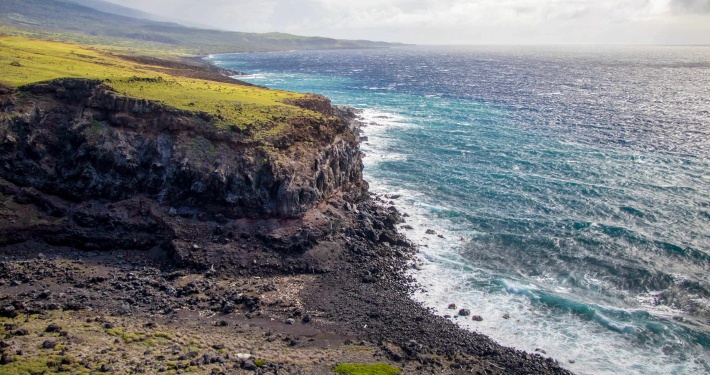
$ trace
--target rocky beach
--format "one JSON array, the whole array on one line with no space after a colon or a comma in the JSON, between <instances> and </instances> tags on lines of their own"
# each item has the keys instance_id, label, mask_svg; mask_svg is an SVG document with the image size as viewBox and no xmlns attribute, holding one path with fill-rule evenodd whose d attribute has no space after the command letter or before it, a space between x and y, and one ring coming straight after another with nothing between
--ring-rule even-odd
<instances>
[{"instance_id":1,"label":"rocky beach","mask_svg":"<svg viewBox=\"0 0 710 375\"><path fill-rule=\"evenodd\" d=\"M353 109L332 106L327 98L313 94L290 103L322 115L320 119L304 118L287 131L269 135L268 143L258 143L248 129L211 127L217 115L179 110L157 102L127 97L94 80L62 79L15 88L0 89L0 349L2 353L0 373L189 373L328 374L339 363L386 363L408 374L567 374L553 359L500 346L483 335L461 329L445 317L437 316L409 297L414 286L404 271L412 267L417 249L396 228L405 221L389 198L371 194L363 177L357 114ZM206 69L198 74L201 79L225 72ZM455 309L462 319L472 319L468 311Z\"/></svg>"}]
</instances>

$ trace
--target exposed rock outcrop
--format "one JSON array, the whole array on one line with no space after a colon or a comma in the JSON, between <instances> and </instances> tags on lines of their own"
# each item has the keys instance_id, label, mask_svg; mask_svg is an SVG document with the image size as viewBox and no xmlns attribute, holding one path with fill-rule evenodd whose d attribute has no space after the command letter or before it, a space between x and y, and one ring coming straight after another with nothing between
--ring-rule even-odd
<instances>
[{"instance_id":1,"label":"exposed rock outcrop","mask_svg":"<svg viewBox=\"0 0 710 375\"><path fill-rule=\"evenodd\" d=\"M76 201L91 199L117 201L142 195L168 206L192 208L232 218L249 217L298 217L337 191L359 196L366 189L357 139L325 98L315 96L293 103L326 115L326 119L300 118L283 132L258 143L251 135L255 130L213 126L213 115L174 109L158 103L121 96L98 81L65 79L23 87L17 92L5 93L0 100L0 177L15 184Z\"/></svg>"}]
</instances>

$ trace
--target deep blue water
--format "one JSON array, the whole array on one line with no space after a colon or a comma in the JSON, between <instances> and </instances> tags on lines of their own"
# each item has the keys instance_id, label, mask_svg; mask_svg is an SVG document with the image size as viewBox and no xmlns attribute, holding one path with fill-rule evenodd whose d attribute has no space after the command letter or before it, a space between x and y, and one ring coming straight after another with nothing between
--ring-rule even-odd
<instances>
[{"instance_id":1,"label":"deep blue water","mask_svg":"<svg viewBox=\"0 0 710 375\"><path fill-rule=\"evenodd\" d=\"M568 368L578 373L697 374L710 372L710 50L706 47L529 48L497 47L414 47L388 50L316 51L220 55L210 57L220 65L253 74L245 80L268 87L324 94L335 103L364 108L366 176L375 192L404 195L395 202L415 229L404 232L421 246L422 270L412 271L423 287L414 297L445 315L450 302L485 318L481 323L455 318L461 326L487 334L502 343L530 351L541 349ZM444 238L424 232L431 228Z\"/></svg>"}]
</instances>

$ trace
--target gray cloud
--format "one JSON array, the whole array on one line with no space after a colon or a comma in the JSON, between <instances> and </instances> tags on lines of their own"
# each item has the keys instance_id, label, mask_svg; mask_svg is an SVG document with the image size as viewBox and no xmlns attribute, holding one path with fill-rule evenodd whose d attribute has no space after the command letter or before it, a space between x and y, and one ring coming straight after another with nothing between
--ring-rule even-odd
<instances>
[{"instance_id":1,"label":"gray cloud","mask_svg":"<svg viewBox=\"0 0 710 375\"><path fill-rule=\"evenodd\" d=\"M682 12L695 13L706 14L710 13L710 0L671 0L671 6L674 10Z\"/></svg>"}]
</instances>

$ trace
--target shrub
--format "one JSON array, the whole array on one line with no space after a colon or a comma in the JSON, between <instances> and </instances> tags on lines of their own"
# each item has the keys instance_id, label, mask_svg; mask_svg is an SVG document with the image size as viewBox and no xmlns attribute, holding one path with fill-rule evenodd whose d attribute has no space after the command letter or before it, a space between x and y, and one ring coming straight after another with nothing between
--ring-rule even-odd
<instances>
[{"instance_id":1,"label":"shrub","mask_svg":"<svg viewBox=\"0 0 710 375\"><path fill-rule=\"evenodd\" d=\"M390 365L382 363L374 364L359 364L345 363L337 366L332 370L338 374L351 375L397 375L401 373L399 369Z\"/></svg>"}]
</instances>

